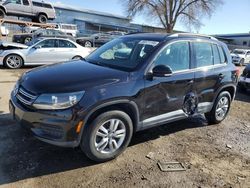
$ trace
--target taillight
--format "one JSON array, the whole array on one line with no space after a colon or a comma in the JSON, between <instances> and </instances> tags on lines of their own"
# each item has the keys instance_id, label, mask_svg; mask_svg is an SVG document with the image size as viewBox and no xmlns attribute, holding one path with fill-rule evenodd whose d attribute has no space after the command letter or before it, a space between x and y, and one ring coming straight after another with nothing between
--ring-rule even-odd
<instances>
[{"instance_id":1,"label":"taillight","mask_svg":"<svg viewBox=\"0 0 250 188\"><path fill-rule=\"evenodd\" d=\"M239 79L241 73L239 68L236 68L236 74Z\"/></svg>"}]
</instances>

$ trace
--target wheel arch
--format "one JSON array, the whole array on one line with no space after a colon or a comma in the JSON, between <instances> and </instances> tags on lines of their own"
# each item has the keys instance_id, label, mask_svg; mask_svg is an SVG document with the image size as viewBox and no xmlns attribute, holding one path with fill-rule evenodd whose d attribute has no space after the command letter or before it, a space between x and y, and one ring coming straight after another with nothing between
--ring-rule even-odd
<instances>
[{"instance_id":1,"label":"wheel arch","mask_svg":"<svg viewBox=\"0 0 250 188\"><path fill-rule=\"evenodd\" d=\"M48 19L48 14L44 12L39 12L39 14L38 12L36 16L38 17L40 15L45 15Z\"/></svg>"},{"instance_id":2,"label":"wheel arch","mask_svg":"<svg viewBox=\"0 0 250 188\"><path fill-rule=\"evenodd\" d=\"M237 88L234 84L230 84L222 86L222 87L217 91L216 96L213 102L214 104L217 98L220 94L220 93L225 91L229 92L232 100L234 100L236 94Z\"/></svg>"},{"instance_id":3,"label":"wheel arch","mask_svg":"<svg viewBox=\"0 0 250 188\"><path fill-rule=\"evenodd\" d=\"M0 6L0 9L4 11L5 15L7 12L7 11L5 7L4 6Z\"/></svg>"},{"instance_id":4,"label":"wheel arch","mask_svg":"<svg viewBox=\"0 0 250 188\"><path fill-rule=\"evenodd\" d=\"M113 101L104 103L98 106L91 110L88 114L84 119L85 124L81 132L81 136L79 137L82 137L83 133L87 126L91 125L90 124L96 117L105 112L113 110L119 110L124 112L128 114L131 119L133 123L133 132L136 132L138 128L139 120L139 112L137 104L135 102L127 100L116 100L118 101Z\"/></svg>"},{"instance_id":5,"label":"wheel arch","mask_svg":"<svg viewBox=\"0 0 250 188\"><path fill-rule=\"evenodd\" d=\"M7 54L4 56L4 58L3 62L5 63L6 58L11 55L17 55L21 57L23 61L23 66L25 64L26 58L24 57L25 56L19 53L13 52L11 52Z\"/></svg>"}]
</instances>

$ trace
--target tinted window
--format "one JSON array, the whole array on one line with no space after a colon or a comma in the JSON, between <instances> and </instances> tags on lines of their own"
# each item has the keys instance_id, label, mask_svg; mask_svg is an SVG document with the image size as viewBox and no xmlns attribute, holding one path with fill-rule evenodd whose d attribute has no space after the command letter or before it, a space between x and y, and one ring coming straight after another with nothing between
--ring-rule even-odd
<instances>
[{"instance_id":1,"label":"tinted window","mask_svg":"<svg viewBox=\"0 0 250 188\"><path fill-rule=\"evenodd\" d=\"M29 1L27 0L23 0L23 5L29 5Z\"/></svg>"},{"instance_id":2,"label":"tinted window","mask_svg":"<svg viewBox=\"0 0 250 188\"><path fill-rule=\"evenodd\" d=\"M17 4L21 4L21 0L11 0L10 3Z\"/></svg>"},{"instance_id":3,"label":"tinted window","mask_svg":"<svg viewBox=\"0 0 250 188\"><path fill-rule=\"evenodd\" d=\"M194 43L195 57L197 65L197 67L201 67L213 65L213 57L211 44L202 42L198 43L200 42L196 42Z\"/></svg>"},{"instance_id":4,"label":"tinted window","mask_svg":"<svg viewBox=\"0 0 250 188\"><path fill-rule=\"evenodd\" d=\"M62 48L76 48L76 46L72 43L68 41L64 40L59 40L59 47Z\"/></svg>"},{"instance_id":5,"label":"tinted window","mask_svg":"<svg viewBox=\"0 0 250 188\"><path fill-rule=\"evenodd\" d=\"M212 46L213 50L213 54L214 62L215 66L217 64L221 64L221 62L218 48L216 44L213 44Z\"/></svg>"},{"instance_id":6,"label":"tinted window","mask_svg":"<svg viewBox=\"0 0 250 188\"><path fill-rule=\"evenodd\" d=\"M226 62L225 54L221 46L218 46L220 57L221 62L222 64Z\"/></svg>"},{"instance_id":7,"label":"tinted window","mask_svg":"<svg viewBox=\"0 0 250 188\"><path fill-rule=\"evenodd\" d=\"M155 65L162 65L160 64L168 65L173 71L177 71L189 69L190 66L189 61L190 63L189 44L188 42L178 42L169 45L162 51L156 59L155 61Z\"/></svg>"},{"instance_id":8,"label":"tinted window","mask_svg":"<svg viewBox=\"0 0 250 188\"><path fill-rule=\"evenodd\" d=\"M41 46L43 48L53 48L57 47L56 44L56 40L54 39L47 39L49 40L45 40L41 42L38 44L37 45L37 46Z\"/></svg>"}]
</instances>

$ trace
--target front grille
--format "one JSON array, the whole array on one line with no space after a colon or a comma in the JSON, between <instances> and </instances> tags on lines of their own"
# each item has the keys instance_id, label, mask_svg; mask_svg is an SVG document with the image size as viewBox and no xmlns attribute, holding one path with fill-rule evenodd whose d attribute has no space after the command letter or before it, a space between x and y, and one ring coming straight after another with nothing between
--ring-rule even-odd
<instances>
[{"instance_id":1,"label":"front grille","mask_svg":"<svg viewBox=\"0 0 250 188\"><path fill-rule=\"evenodd\" d=\"M16 95L16 97L21 103L26 105L31 106L35 100L36 100L37 96L26 90L24 88L20 87Z\"/></svg>"}]
</instances>

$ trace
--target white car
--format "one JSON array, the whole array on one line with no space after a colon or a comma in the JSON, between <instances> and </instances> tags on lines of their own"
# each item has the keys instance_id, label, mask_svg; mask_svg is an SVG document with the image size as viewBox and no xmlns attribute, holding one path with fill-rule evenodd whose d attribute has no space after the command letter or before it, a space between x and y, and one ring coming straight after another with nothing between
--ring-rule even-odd
<instances>
[{"instance_id":1,"label":"white car","mask_svg":"<svg viewBox=\"0 0 250 188\"><path fill-rule=\"evenodd\" d=\"M240 49L236 49L231 53L232 59L234 64L242 66L245 65L245 64L250 62L250 50Z\"/></svg>"},{"instance_id":2,"label":"white car","mask_svg":"<svg viewBox=\"0 0 250 188\"><path fill-rule=\"evenodd\" d=\"M85 57L90 54L91 50L87 48L83 47L76 43L68 39L56 38L39 38L31 42L29 46L23 45L20 47L24 49L4 50L0 55L0 64L12 69L16 69L21 67L25 65L37 65L50 64L60 62L68 61L74 59L80 59Z\"/></svg>"}]
</instances>

